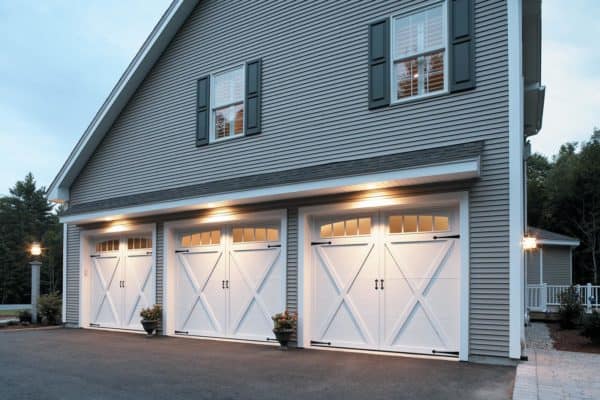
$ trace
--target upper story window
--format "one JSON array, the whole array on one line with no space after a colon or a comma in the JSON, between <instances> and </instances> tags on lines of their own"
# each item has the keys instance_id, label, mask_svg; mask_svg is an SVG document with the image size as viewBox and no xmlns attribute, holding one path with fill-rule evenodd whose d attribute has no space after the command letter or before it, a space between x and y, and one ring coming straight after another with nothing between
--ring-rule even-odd
<instances>
[{"instance_id":1,"label":"upper story window","mask_svg":"<svg viewBox=\"0 0 600 400\"><path fill-rule=\"evenodd\" d=\"M244 96L245 92L244 65L222 72L214 74L212 80L212 91L213 95L211 101L212 108L211 119L211 140L216 141L243 135L244 133Z\"/></svg>"},{"instance_id":2,"label":"upper story window","mask_svg":"<svg viewBox=\"0 0 600 400\"><path fill-rule=\"evenodd\" d=\"M447 42L446 11L445 2L407 15L398 16L392 19L392 38L391 42L392 50L392 101L401 101L406 99L425 96L447 90Z\"/></svg>"}]
</instances>

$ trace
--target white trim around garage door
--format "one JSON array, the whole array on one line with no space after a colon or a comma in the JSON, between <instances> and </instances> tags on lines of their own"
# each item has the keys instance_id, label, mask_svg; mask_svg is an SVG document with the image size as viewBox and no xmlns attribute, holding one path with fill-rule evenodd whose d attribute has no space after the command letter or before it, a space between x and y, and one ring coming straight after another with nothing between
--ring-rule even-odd
<instances>
[{"instance_id":1,"label":"white trim around garage door","mask_svg":"<svg viewBox=\"0 0 600 400\"><path fill-rule=\"evenodd\" d=\"M459 360L464 361L468 360L469 352L469 247L469 201L467 192L454 192L450 193L421 196L396 198L392 197L370 198L364 203L351 202L327 205L305 207L299 208L298 225L298 327L297 338L299 347L325 349L321 347L311 347L310 340L310 309L311 287L310 283L311 259L310 235L311 231L311 217L318 215L335 212L356 210L362 207L379 208L391 207L396 208L452 206L458 207L459 211L461 246L460 321L460 341Z\"/></svg>"},{"instance_id":2,"label":"white trim around garage door","mask_svg":"<svg viewBox=\"0 0 600 400\"><path fill-rule=\"evenodd\" d=\"M280 241L283 247L286 251L282 256L287 258L287 210L283 209L279 210L238 213L221 213L201 218L194 218L182 220L171 221L164 223L163 248L163 305L163 319L164 323L163 330L163 335L199 339L239 342L247 342L247 340L223 337L213 337L187 336L175 335L175 317L172 311L175 306L174 291L175 274L174 267L176 264L176 259L175 250L178 248L177 243L178 233L187 228L209 225L216 226L220 224L225 225L229 225L233 224L237 221L250 222L257 222L272 219L277 219L281 221ZM284 281L287 282L287 268L284 268ZM261 342L255 342L261 344L272 345L277 343ZM287 292L284 286L284 299L286 298Z\"/></svg>"},{"instance_id":3,"label":"white trim around garage door","mask_svg":"<svg viewBox=\"0 0 600 400\"><path fill-rule=\"evenodd\" d=\"M80 233L80 258L79 281L79 327L88 329L111 330L116 330L111 328L89 327L90 280L91 270L90 266L91 254L91 248L90 241L96 238L102 237L104 235L118 235L140 233L151 233L152 243L152 261L154 268L154 273L156 276L156 242L157 238L156 229L156 224L153 223L149 224L142 224L120 225L118 232L111 228L107 228L88 230L82 230ZM126 332L143 333L143 331L134 331L128 330ZM154 302L157 302L155 297Z\"/></svg>"}]
</instances>

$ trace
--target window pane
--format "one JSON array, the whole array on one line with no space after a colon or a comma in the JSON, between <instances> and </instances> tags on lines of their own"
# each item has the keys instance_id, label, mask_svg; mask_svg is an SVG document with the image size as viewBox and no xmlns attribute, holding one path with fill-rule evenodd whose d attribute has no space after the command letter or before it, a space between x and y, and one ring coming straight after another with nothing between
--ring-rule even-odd
<instances>
[{"instance_id":1,"label":"window pane","mask_svg":"<svg viewBox=\"0 0 600 400\"><path fill-rule=\"evenodd\" d=\"M423 93L428 93L443 90L444 88L444 52L439 52L424 57L424 72L423 77L424 81L423 86Z\"/></svg>"},{"instance_id":2,"label":"window pane","mask_svg":"<svg viewBox=\"0 0 600 400\"><path fill-rule=\"evenodd\" d=\"M206 245L210 244L210 232L206 231L208 232L202 232L201 235L201 241L202 245Z\"/></svg>"},{"instance_id":3,"label":"window pane","mask_svg":"<svg viewBox=\"0 0 600 400\"><path fill-rule=\"evenodd\" d=\"M403 228L404 226L403 232L416 232L417 230L417 216L414 216L410 215L408 216L404 216L404 221Z\"/></svg>"},{"instance_id":4,"label":"window pane","mask_svg":"<svg viewBox=\"0 0 600 400\"><path fill-rule=\"evenodd\" d=\"M321 226L320 232L320 236L323 238L327 238L332 236L332 228L331 224L325 224Z\"/></svg>"},{"instance_id":5,"label":"window pane","mask_svg":"<svg viewBox=\"0 0 600 400\"><path fill-rule=\"evenodd\" d=\"M390 215L388 225L389 223L389 232L392 233L401 233L402 231L402 217L400 216L391 216Z\"/></svg>"},{"instance_id":6,"label":"window pane","mask_svg":"<svg viewBox=\"0 0 600 400\"><path fill-rule=\"evenodd\" d=\"M444 25L443 12L441 7L435 7L437 8L430 9L426 11L424 22L424 50L434 49L444 47Z\"/></svg>"},{"instance_id":7,"label":"window pane","mask_svg":"<svg viewBox=\"0 0 600 400\"><path fill-rule=\"evenodd\" d=\"M354 236L358 234L358 220L356 219L351 219L346 221L346 235L349 236Z\"/></svg>"},{"instance_id":8,"label":"window pane","mask_svg":"<svg viewBox=\"0 0 600 400\"><path fill-rule=\"evenodd\" d=\"M431 216L419 216L419 231L424 232L433 230L433 217Z\"/></svg>"},{"instance_id":9,"label":"window pane","mask_svg":"<svg viewBox=\"0 0 600 400\"><path fill-rule=\"evenodd\" d=\"M213 230L211 233L211 244L219 244L220 242L220 230Z\"/></svg>"},{"instance_id":10,"label":"window pane","mask_svg":"<svg viewBox=\"0 0 600 400\"><path fill-rule=\"evenodd\" d=\"M398 99L404 98L416 95L418 94L419 83L418 62L417 58L414 58L395 63L394 68L394 74L396 85L396 95Z\"/></svg>"},{"instance_id":11,"label":"window pane","mask_svg":"<svg viewBox=\"0 0 600 400\"><path fill-rule=\"evenodd\" d=\"M279 230L277 229L271 228L267 230L267 237L268 241L278 241L279 239Z\"/></svg>"},{"instance_id":12,"label":"window pane","mask_svg":"<svg viewBox=\"0 0 600 400\"><path fill-rule=\"evenodd\" d=\"M439 48L445 47L444 40L444 26L443 11L441 6L410 15L397 18L394 21L394 59L403 58Z\"/></svg>"},{"instance_id":13,"label":"window pane","mask_svg":"<svg viewBox=\"0 0 600 400\"><path fill-rule=\"evenodd\" d=\"M449 229L449 222L448 217L442 216L435 216L434 221L434 226L436 231L444 231Z\"/></svg>"},{"instance_id":14,"label":"window pane","mask_svg":"<svg viewBox=\"0 0 600 400\"><path fill-rule=\"evenodd\" d=\"M249 241L253 241L255 240L254 233L254 229L252 228L244 228L244 232L243 234L244 236L243 241L247 242Z\"/></svg>"},{"instance_id":15,"label":"window pane","mask_svg":"<svg viewBox=\"0 0 600 400\"><path fill-rule=\"evenodd\" d=\"M344 225L344 221L339 221L341 222L337 222L333 223L333 236L344 236L345 234Z\"/></svg>"},{"instance_id":16,"label":"window pane","mask_svg":"<svg viewBox=\"0 0 600 400\"><path fill-rule=\"evenodd\" d=\"M190 247L191 245L191 236L189 235L185 235L182 237L181 246L184 247Z\"/></svg>"},{"instance_id":17,"label":"window pane","mask_svg":"<svg viewBox=\"0 0 600 400\"><path fill-rule=\"evenodd\" d=\"M214 106L217 107L243 100L244 89L243 86L243 70L242 67L222 73L214 75Z\"/></svg>"},{"instance_id":18,"label":"window pane","mask_svg":"<svg viewBox=\"0 0 600 400\"><path fill-rule=\"evenodd\" d=\"M233 231L233 241L236 242L242 242L243 240L243 232L242 228L234 228Z\"/></svg>"},{"instance_id":19,"label":"window pane","mask_svg":"<svg viewBox=\"0 0 600 400\"><path fill-rule=\"evenodd\" d=\"M243 132L244 108L242 104L216 109L214 114L215 132L215 138L224 138L229 136L242 134Z\"/></svg>"},{"instance_id":20,"label":"window pane","mask_svg":"<svg viewBox=\"0 0 600 400\"><path fill-rule=\"evenodd\" d=\"M369 235L371 232L371 218L360 218L359 221L359 234L362 235Z\"/></svg>"},{"instance_id":21,"label":"window pane","mask_svg":"<svg viewBox=\"0 0 600 400\"><path fill-rule=\"evenodd\" d=\"M255 233L255 240L258 241L265 241L266 239L266 229L264 228L256 228Z\"/></svg>"}]
</instances>

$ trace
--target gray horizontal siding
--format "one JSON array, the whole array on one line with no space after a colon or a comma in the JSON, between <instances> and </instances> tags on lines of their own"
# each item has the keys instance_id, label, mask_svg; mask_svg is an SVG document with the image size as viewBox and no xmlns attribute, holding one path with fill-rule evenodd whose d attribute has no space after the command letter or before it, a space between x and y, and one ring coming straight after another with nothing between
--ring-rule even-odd
<instances>
[{"instance_id":1,"label":"gray horizontal siding","mask_svg":"<svg viewBox=\"0 0 600 400\"><path fill-rule=\"evenodd\" d=\"M569 247L565 246L543 246L543 282L551 285L567 285L571 284L571 273L570 254Z\"/></svg>"},{"instance_id":2,"label":"gray horizontal siding","mask_svg":"<svg viewBox=\"0 0 600 400\"><path fill-rule=\"evenodd\" d=\"M540 250L536 250L534 251L530 251L526 252L527 284L540 284Z\"/></svg>"},{"instance_id":3,"label":"gray horizontal siding","mask_svg":"<svg viewBox=\"0 0 600 400\"><path fill-rule=\"evenodd\" d=\"M508 351L508 92L506 3L494 0L475 1L475 61L477 89L470 91L412 102L373 111L367 109L367 27L369 22L423 3L419 1L330 2L265 1L251 2L206 0L199 4L137 91L71 188L72 205L280 170L481 140L485 140L481 178L470 190L471 277L470 350L473 355L506 356ZM215 70L258 57L263 59L263 127L261 135L195 148L195 79Z\"/></svg>"},{"instance_id":4,"label":"gray horizontal siding","mask_svg":"<svg viewBox=\"0 0 600 400\"><path fill-rule=\"evenodd\" d=\"M75 225L68 225L67 230L67 255L66 276L67 280L66 285L66 297L67 301L66 308L66 323L69 325L78 325L79 321L79 294L80 287L79 283L80 259L80 230Z\"/></svg>"}]
</instances>

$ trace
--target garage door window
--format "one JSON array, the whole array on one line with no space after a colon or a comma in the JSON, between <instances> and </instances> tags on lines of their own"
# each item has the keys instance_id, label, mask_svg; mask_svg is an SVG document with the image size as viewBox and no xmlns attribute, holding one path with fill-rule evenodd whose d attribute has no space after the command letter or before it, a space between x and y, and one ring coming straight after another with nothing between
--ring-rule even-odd
<instances>
[{"instance_id":1,"label":"garage door window","mask_svg":"<svg viewBox=\"0 0 600 400\"><path fill-rule=\"evenodd\" d=\"M371 218L366 217L364 218L354 218L323 224L320 228L320 234L321 238L342 237L364 235L369 235L371 232Z\"/></svg>"},{"instance_id":2,"label":"garage door window","mask_svg":"<svg viewBox=\"0 0 600 400\"><path fill-rule=\"evenodd\" d=\"M233 239L233 243L252 242L279 241L279 231L277 228L260 226L258 227L237 227L232 229Z\"/></svg>"},{"instance_id":3,"label":"garage door window","mask_svg":"<svg viewBox=\"0 0 600 400\"><path fill-rule=\"evenodd\" d=\"M449 219L447 216L439 215L394 215L389 217L388 224L390 233L408 233L431 232L449 231Z\"/></svg>"},{"instance_id":4,"label":"garage door window","mask_svg":"<svg viewBox=\"0 0 600 400\"><path fill-rule=\"evenodd\" d=\"M108 240L96 243L96 252L118 251L119 249L119 241L120 240L117 239L113 240Z\"/></svg>"},{"instance_id":5,"label":"garage door window","mask_svg":"<svg viewBox=\"0 0 600 400\"><path fill-rule=\"evenodd\" d=\"M187 234L182 235L181 240L181 247L195 247L205 245L215 245L220 244L220 230L213 230L211 231L207 231L195 232Z\"/></svg>"},{"instance_id":6,"label":"garage door window","mask_svg":"<svg viewBox=\"0 0 600 400\"><path fill-rule=\"evenodd\" d=\"M148 249L152 247L152 243L151 239L145 238L128 238L128 248L129 250L142 249Z\"/></svg>"}]
</instances>

